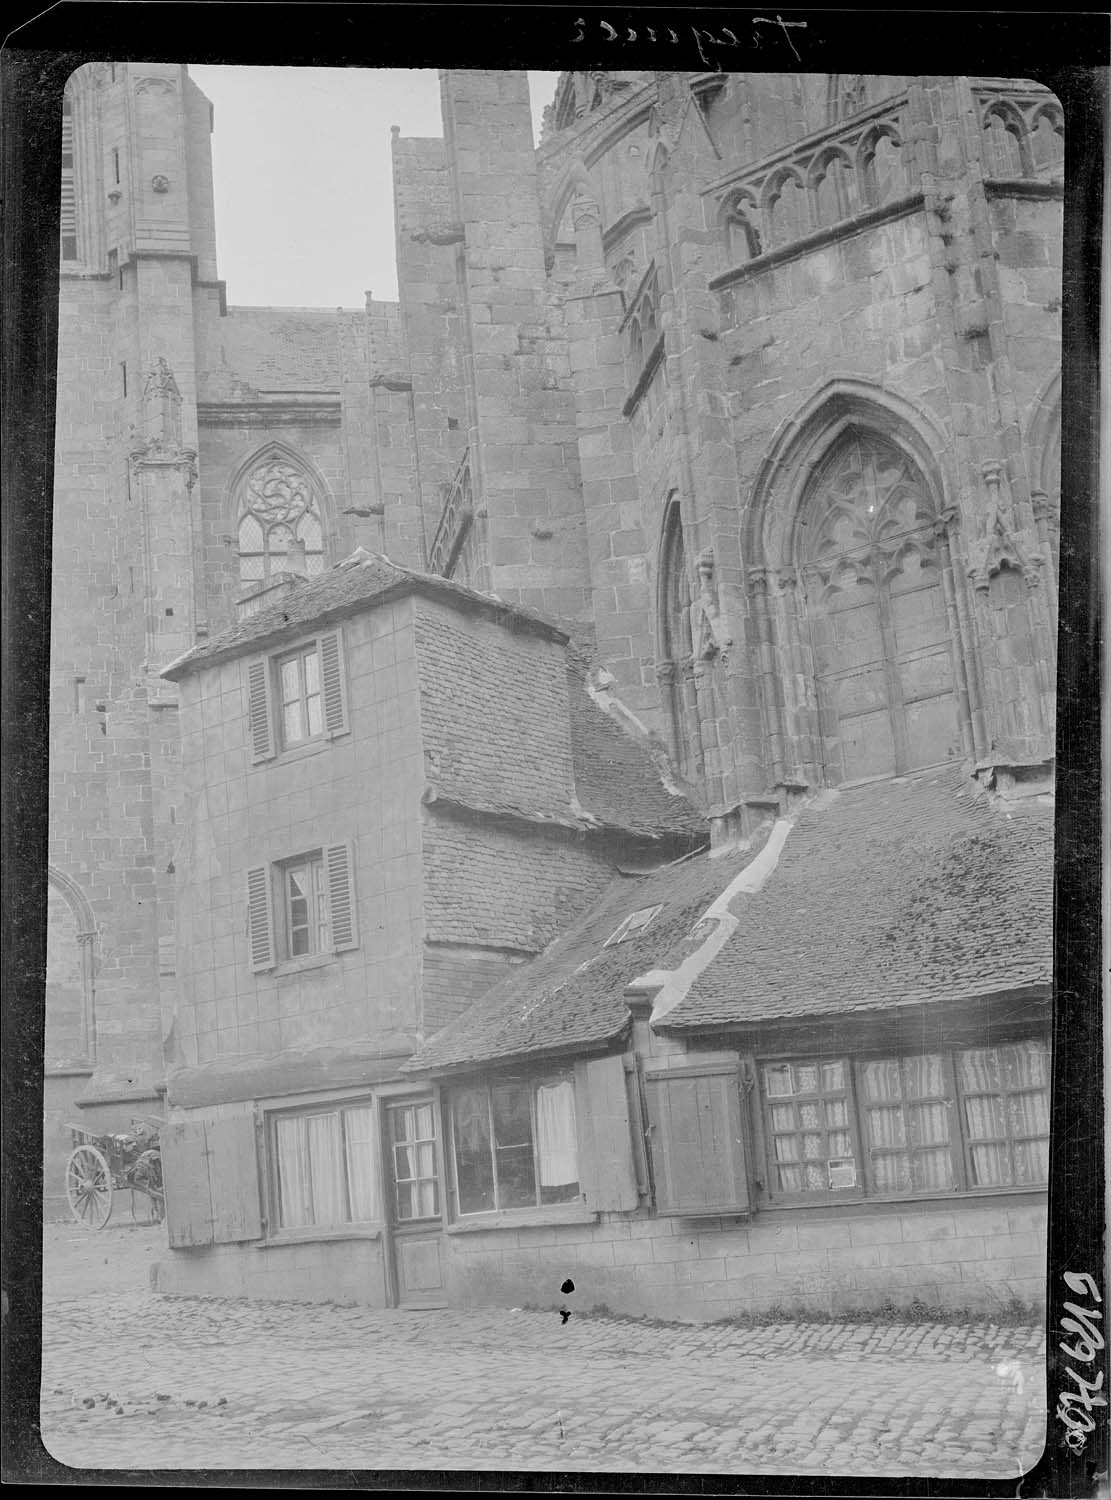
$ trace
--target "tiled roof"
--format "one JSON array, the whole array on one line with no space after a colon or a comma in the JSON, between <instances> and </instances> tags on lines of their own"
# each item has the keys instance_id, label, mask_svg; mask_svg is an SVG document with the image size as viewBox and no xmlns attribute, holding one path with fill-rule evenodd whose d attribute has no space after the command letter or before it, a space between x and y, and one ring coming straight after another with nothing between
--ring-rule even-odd
<instances>
[{"instance_id":1,"label":"tiled roof","mask_svg":"<svg viewBox=\"0 0 1111 1500\"><path fill-rule=\"evenodd\" d=\"M454 581L402 568L384 557L359 550L324 573L308 579L298 579L279 593L276 601L197 646L164 669L162 675L174 681L191 672L234 657L265 642L292 637L310 625L320 624L353 612L372 601L413 591L443 598L495 618L511 618L551 638L564 641L567 634L547 618L522 606L503 602L492 595L482 594Z\"/></svg>"},{"instance_id":2,"label":"tiled roof","mask_svg":"<svg viewBox=\"0 0 1111 1500\"><path fill-rule=\"evenodd\" d=\"M1032 802L1002 810L954 768L845 790L804 810L788 836L775 871L760 892L737 897L730 906L740 925L680 1004L662 1020L663 1029L688 1030L772 1019L846 1013L965 998L1050 983L1052 958L1053 807Z\"/></svg>"},{"instance_id":3,"label":"tiled roof","mask_svg":"<svg viewBox=\"0 0 1111 1500\"><path fill-rule=\"evenodd\" d=\"M686 797L668 791L648 749L624 730L590 698L585 686L573 671L568 676L572 752L576 791L580 806L604 825L658 838L667 835L695 838L707 835L707 822Z\"/></svg>"},{"instance_id":4,"label":"tiled roof","mask_svg":"<svg viewBox=\"0 0 1111 1500\"><path fill-rule=\"evenodd\" d=\"M623 998L624 987L650 969L678 962L690 949L690 932L696 920L754 855L754 848L711 859L707 854L697 855L645 876L617 876L587 913L535 960L497 985L464 1015L426 1042L403 1071L448 1069L550 1051L596 1048L619 1038L629 1022L629 1010ZM663 909L643 932L607 949L603 946L628 914L662 903Z\"/></svg>"}]
</instances>

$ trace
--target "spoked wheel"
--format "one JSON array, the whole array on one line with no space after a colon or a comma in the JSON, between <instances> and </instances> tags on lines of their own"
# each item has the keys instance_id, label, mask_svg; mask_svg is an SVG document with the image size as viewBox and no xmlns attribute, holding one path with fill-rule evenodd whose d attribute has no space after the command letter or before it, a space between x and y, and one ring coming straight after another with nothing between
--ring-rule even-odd
<instances>
[{"instance_id":1,"label":"spoked wheel","mask_svg":"<svg viewBox=\"0 0 1111 1500\"><path fill-rule=\"evenodd\" d=\"M113 1185L109 1165L102 1153L95 1147L84 1145L76 1148L69 1157L66 1173L66 1196L74 1219L85 1228L100 1230L107 1224L112 1212L113 1200Z\"/></svg>"}]
</instances>

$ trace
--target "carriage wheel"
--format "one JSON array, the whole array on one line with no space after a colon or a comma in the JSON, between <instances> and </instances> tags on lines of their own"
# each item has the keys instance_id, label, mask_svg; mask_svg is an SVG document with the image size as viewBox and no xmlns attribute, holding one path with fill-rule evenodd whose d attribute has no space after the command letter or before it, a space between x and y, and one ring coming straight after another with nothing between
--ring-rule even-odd
<instances>
[{"instance_id":1,"label":"carriage wheel","mask_svg":"<svg viewBox=\"0 0 1111 1500\"><path fill-rule=\"evenodd\" d=\"M66 1172L66 1194L72 1214L76 1222L89 1229L101 1229L106 1225L111 1215L113 1203L113 1184L108 1162L100 1151L92 1146L84 1145L76 1148L69 1157Z\"/></svg>"}]
</instances>

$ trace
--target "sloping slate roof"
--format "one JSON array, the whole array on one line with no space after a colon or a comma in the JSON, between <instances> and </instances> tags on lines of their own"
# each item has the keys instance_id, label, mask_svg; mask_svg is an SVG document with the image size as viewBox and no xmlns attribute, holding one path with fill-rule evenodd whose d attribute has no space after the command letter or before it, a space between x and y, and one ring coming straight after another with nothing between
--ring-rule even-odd
<instances>
[{"instance_id":1,"label":"sloping slate roof","mask_svg":"<svg viewBox=\"0 0 1111 1500\"><path fill-rule=\"evenodd\" d=\"M1050 982L1052 960L1053 808L1021 803L1008 813L994 807L954 767L942 771L845 790L825 806L806 809L789 835L775 871L759 893L737 897L730 907L741 923L726 946L662 1023L664 1029L685 1030L779 1018L884 1009L898 1005L958 999Z\"/></svg>"},{"instance_id":2,"label":"sloping slate roof","mask_svg":"<svg viewBox=\"0 0 1111 1500\"><path fill-rule=\"evenodd\" d=\"M163 670L162 675L174 681L195 670L238 655L266 640L294 635L304 627L349 613L373 600L414 591L436 595L496 617L510 616L558 640L566 640L566 633L547 618L522 606L509 604L447 579L406 569L379 555L358 551L317 577L298 581L278 594L277 601L231 626L185 654Z\"/></svg>"},{"instance_id":3,"label":"sloping slate roof","mask_svg":"<svg viewBox=\"0 0 1111 1500\"><path fill-rule=\"evenodd\" d=\"M624 730L591 699L582 681L572 671L568 676L572 752L576 790L580 805L605 825L655 837L670 835L693 838L707 833L707 822L685 797L668 792L647 749Z\"/></svg>"},{"instance_id":4,"label":"sloping slate roof","mask_svg":"<svg viewBox=\"0 0 1111 1500\"><path fill-rule=\"evenodd\" d=\"M499 983L462 1016L426 1043L402 1071L436 1070L517 1057L532 1053L599 1046L618 1038L629 1022L629 1011L622 994L628 984L652 968L672 966L690 951L690 928L739 871L755 856L755 848L713 859L700 854L644 877L617 877L584 917L530 964ZM642 933L608 949L602 946L629 913L662 903L664 908Z\"/></svg>"}]
</instances>

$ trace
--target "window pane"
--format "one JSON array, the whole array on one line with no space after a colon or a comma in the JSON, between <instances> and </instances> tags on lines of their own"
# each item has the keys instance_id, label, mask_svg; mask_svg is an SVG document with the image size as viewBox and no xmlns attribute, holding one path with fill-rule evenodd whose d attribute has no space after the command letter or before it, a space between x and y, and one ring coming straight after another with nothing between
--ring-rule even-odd
<instances>
[{"instance_id":1,"label":"window pane","mask_svg":"<svg viewBox=\"0 0 1111 1500\"><path fill-rule=\"evenodd\" d=\"M781 1166L778 1170L781 1190L785 1192L794 1192L801 1191L803 1186L802 1169L797 1166Z\"/></svg>"},{"instance_id":2,"label":"window pane","mask_svg":"<svg viewBox=\"0 0 1111 1500\"><path fill-rule=\"evenodd\" d=\"M1002 1097L997 1096L967 1097L964 1102L965 1116L968 1133L971 1139L987 1139L1000 1138L1005 1135L1005 1122Z\"/></svg>"},{"instance_id":3,"label":"window pane","mask_svg":"<svg viewBox=\"0 0 1111 1500\"><path fill-rule=\"evenodd\" d=\"M1013 1148L1014 1156L1016 1181L1023 1184L1040 1184L1048 1182L1049 1168L1049 1144L1047 1139L1017 1143Z\"/></svg>"},{"instance_id":4,"label":"window pane","mask_svg":"<svg viewBox=\"0 0 1111 1500\"><path fill-rule=\"evenodd\" d=\"M452 1100L457 1186L461 1214L492 1210L495 1206L492 1152L489 1131L489 1105L485 1088L456 1091Z\"/></svg>"},{"instance_id":5,"label":"window pane","mask_svg":"<svg viewBox=\"0 0 1111 1500\"><path fill-rule=\"evenodd\" d=\"M870 1145L877 1147L903 1147L906 1143L905 1126L902 1109L898 1106L891 1108L871 1108L866 1111L866 1120Z\"/></svg>"},{"instance_id":6,"label":"window pane","mask_svg":"<svg viewBox=\"0 0 1111 1500\"><path fill-rule=\"evenodd\" d=\"M823 1137L819 1134L804 1134L803 1139L803 1155L808 1160L816 1160L823 1159Z\"/></svg>"},{"instance_id":7,"label":"window pane","mask_svg":"<svg viewBox=\"0 0 1111 1500\"><path fill-rule=\"evenodd\" d=\"M914 1185L917 1190L940 1189L947 1189L955 1186L951 1154L947 1146L943 1148L927 1150L915 1154L913 1159Z\"/></svg>"},{"instance_id":8,"label":"window pane","mask_svg":"<svg viewBox=\"0 0 1111 1500\"><path fill-rule=\"evenodd\" d=\"M1008 1100L1008 1111L1010 1119L1010 1134L1015 1137L1049 1136L1049 1116L1048 1097L1046 1093L1040 1091L1035 1093L1024 1093L1011 1095Z\"/></svg>"},{"instance_id":9,"label":"window pane","mask_svg":"<svg viewBox=\"0 0 1111 1500\"><path fill-rule=\"evenodd\" d=\"M261 554L263 547L263 536L262 529L258 521L253 516L247 515L240 520L238 531L238 545L240 553Z\"/></svg>"},{"instance_id":10,"label":"window pane","mask_svg":"<svg viewBox=\"0 0 1111 1500\"><path fill-rule=\"evenodd\" d=\"M783 1064L764 1068L765 1088L767 1094L772 1097L782 1097L792 1094L792 1088L790 1064Z\"/></svg>"},{"instance_id":11,"label":"window pane","mask_svg":"<svg viewBox=\"0 0 1111 1500\"><path fill-rule=\"evenodd\" d=\"M307 731L308 736L315 736L321 734L323 730L321 707L321 700L319 694L309 695L306 701Z\"/></svg>"},{"instance_id":12,"label":"window pane","mask_svg":"<svg viewBox=\"0 0 1111 1500\"><path fill-rule=\"evenodd\" d=\"M795 1109L793 1105L774 1105L771 1109L771 1116L773 1128L777 1130L794 1130L796 1126Z\"/></svg>"},{"instance_id":13,"label":"window pane","mask_svg":"<svg viewBox=\"0 0 1111 1500\"><path fill-rule=\"evenodd\" d=\"M820 1103L801 1103L798 1108L799 1122L801 1127L805 1129L820 1129L823 1123Z\"/></svg>"},{"instance_id":14,"label":"window pane","mask_svg":"<svg viewBox=\"0 0 1111 1500\"><path fill-rule=\"evenodd\" d=\"M283 736L285 743L290 744L299 742L305 738L302 713L302 705L299 699L291 704L283 705Z\"/></svg>"},{"instance_id":15,"label":"window pane","mask_svg":"<svg viewBox=\"0 0 1111 1500\"><path fill-rule=\"evenodd\" d=\"M434 1137L433 1114L432 1104L418 1106L410 1113L414 1123L413 1127L415 1136L421 1139L430 1139Z\"/></svg>"},{"instance_id":16,"label":"window pane","mask_svg":"<svg viewBox=\"0 0 1111 1500\"><path fill-rule=\"evenodd\" d=\"M988 1092L998 1090L1002 1087L999 1054L995 1049L975 1049L959 1052L958 1057L958 1076L962 1091L975 1092Z\"/></svg>"},{"instance_id":17,"label":"window pane","mask_svg":"<svg viewBox=\"0 0 1111 1500\"><path fill-rule=\"evenodd\" d=\"M319 659L317 651L314 649L304 654L302 659L304 666L305 688L306 693L311 695L319 692Z\"/></svg>"},{"instance_id":18,"label":"window pane","mask_svg":"<svg viewBox=\"0 0 1111 1500\"><path fill-rule=\"evenodd\" d=\"M796 1136L775 1136L775 1153L777 1161L784 1162L793 1162L798 1160L798 1140Z\"/></svg>"},{"instance_id":19,"label":"window pane","mask_svg":"<svg viewBox=\"0 0 1111 1500\"><path fill-rule=\"evenodd\" d=\"M394 1147L395 1167L395 1176L398 1181L409 1180L418 1175L413 1168L413 1163L409 1146L399 1144Z\"/></svg>"},{"instance_id":20,"label":"window pane","mask_svg":"<svg viewBox=\"0 0 1111 1500\"><path fill-rule=\"evenodd\" d=\"M376 1216L376 1170L374 1140L374 1111L372 1105L347 1109L344 1113L344 1125L347 1153L347 1166L351 1220L358 1222L372 1221Z\"/></svg>"},{"instance_id":21,"label":"window pane","mask_svg":"<svg viewBox=\"0 0 1111 1500\"><path fill-rule=\"evenodd\" d=\"M398 1181L397 1186L397 1206L398 1218L403 1221L412 1219L418 1216L414 1198L413 1183Z\"/></svg>"},{"instance_id":22,"label":"window pane","mask_svg":"<svg viewBox=\"0 0 1111 1500\"><path fill-rule=\"evenodd\" d=\"M906 1153L893 1153L881 1152L873 1156L873 1171L876 1189L881 1192L905 1192L911 1189L911 1177L909 1159Z\"/></svg>"},{"instance_id":23,"label":"window pane","mask_svg":"<svg viewBox=\"0 0 1111 1500\"><path fill-rule=\"evenodd\" d=\"M492 1090L495 1142L495 1166L497 1186L497 1200L499 1208L530 1206L536 1203L536 1192L531 1127L530 1088L523 1083L502 1084Z\"/></svg>"},{"instance_id":24,"label":"window pane","mask_svg":"<svg viewBox=\"0 0 1111 1500\"><path fill-rule=\"evenodd\" d=\"M795 1072L796 1092L802 1094L818 1092L818 1070L816 1066L810 1065L797 1065Z\"/></svg>"},{"instance_id":25,"label":"window pane","mask_svg":"<svg viewBox=\"0 0 1111 1500\"><path fill-rule=\"evenodd\" d=\"M836 1156L847 1158L852 1158L851 1134L847 1131L831 1131L828 1136L828 1150L831 1157Z\"/></svg>"},{"instance_id":26,"label":"window pane","mask_svg":"<svg viewBox=\"0 0 1111 1500\"><path fill-rule=\"evenodd\" d=\"M869 1102L881 1102L901 1099L901 1083L898 1060L892 1059L881 1061L871 1061L864 1064L861 1071L865 1100Z\"/></svg>"},{"instance_id":27,"label":"window pane","mask_svg":"<svg viewBox=\"0 0 1111 1500\"><path fill-rule=\"evenodd\" d=\"M842 1062L822 1064L822 1087L824 1091L833 1091L840 1090L845 1087L844 1066Z\"/></svg>"},{"instance_id":28,"label":"window pane","mask_svg":"<svg viewBox=\"0 0 1111 1500\"><path fill-rule=\"evenodd\" d=\"M907 1117L911 1142L915 1145L927 1146L947 1143L949 1139L948 1120L948 1112L944 1104L933 1102L908 1106Z\"/></svg>"},{"instance_id":29,"label":"window pane","mask_svg":"<svg viewBox=\"0 0 1111 1500\"><path fill-rule=\"evenodd\" d=\"M846 1098L826 1100L825 1106L827 1125L831 1127L848 1127L848 1106Z\"/></svg>"},{"instance_id":30,"label":"window pane","mask_svg":"<svg viewBox=\"0 0 1111 1500\"><path fill-rule=\"evenodd\" d=\"M300 696L300 684L298 663L296 659L291 659L281 663L280 670L281 695L283 704L299 700Z\"/></svg>"},{"instance_id":31,"label":"window pane","mask_svg":"<svg viewBox=\"0 0 1111 1500\"><path fill-rule=\"evenodd\" d=\"M1012 1181L1008 1146L1002 1143L997 1144L972 1146L970 1153L971 1157L974 1183L979 1186L996 1186L1009 1185Z\"/></svg>"}]
</instances>

